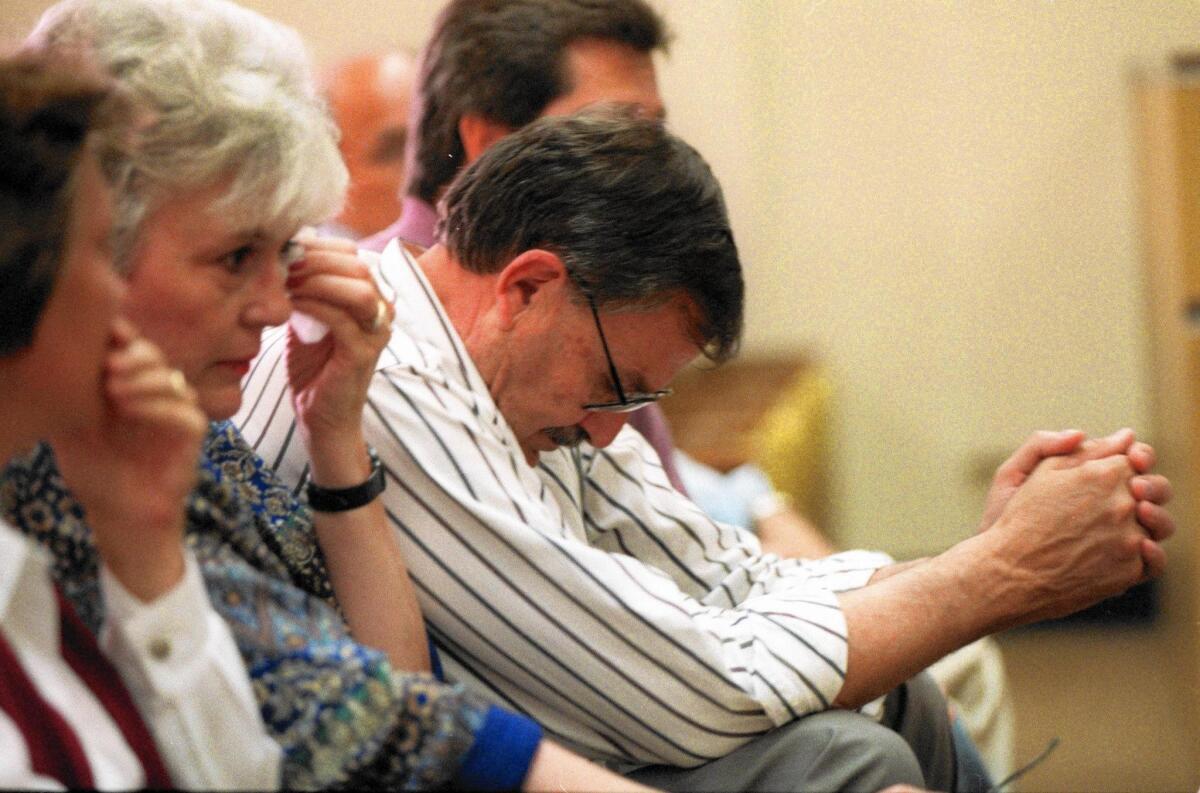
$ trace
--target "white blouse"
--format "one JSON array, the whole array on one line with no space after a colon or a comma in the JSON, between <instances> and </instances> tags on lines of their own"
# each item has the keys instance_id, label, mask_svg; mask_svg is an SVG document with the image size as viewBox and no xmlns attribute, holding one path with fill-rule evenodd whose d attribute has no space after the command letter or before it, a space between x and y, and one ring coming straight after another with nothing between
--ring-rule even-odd
<instances>
[{"instance_id":1,"label":"white blouse","mask_svg":"<svg viewBox=\"0 0 1200 793\"><path fill-rule=\"evenodd\" d=\"M174 589L148 604L127 592L105 567L100 572L107 617L98 643L121 675L153 737L175 785L185 788L224 789L271 789L279 787L279 748L265 733L245 669L228 628L211 607L195 559L185 549L186 573ZM144 769L108 713L60 654L59 612L46 557L40 549L0 520L0 629L43 699L61 715L78 737L98 789L131 789L145 786ZM58 781L35 773L23 735L9 717L0 710L0 788L62 788Z\"/></svg>"}]
</instances>

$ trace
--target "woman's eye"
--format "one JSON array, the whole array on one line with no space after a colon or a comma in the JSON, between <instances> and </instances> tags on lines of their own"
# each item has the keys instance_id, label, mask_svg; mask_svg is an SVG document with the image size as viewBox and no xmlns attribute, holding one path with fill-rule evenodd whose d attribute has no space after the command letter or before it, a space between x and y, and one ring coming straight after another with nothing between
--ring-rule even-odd
<instances>
[{"instance_id":1,"label":"woman's eye","mask_svg":"<svg viewBox=\"0 0 1200 793\"><path fill-rule=\"evenodd\" d=\"M252 256L254 252L254 247L250 245L244 245L222 256L219 261L222 266L231 273L240 273L245 267L247 262Z\"/></svg>"},{"instance_id":2,"label":"woman's eye","mask_svg":"<svg viewBox=\"0 0 1200 793\"><path fill-rule=\"evenodd\" d=\"M288 240L280 249L279 256L280 262L285 270L295 263L303 259L305 251L303 244L295 240Z\"/></svg>"}]
</instances>

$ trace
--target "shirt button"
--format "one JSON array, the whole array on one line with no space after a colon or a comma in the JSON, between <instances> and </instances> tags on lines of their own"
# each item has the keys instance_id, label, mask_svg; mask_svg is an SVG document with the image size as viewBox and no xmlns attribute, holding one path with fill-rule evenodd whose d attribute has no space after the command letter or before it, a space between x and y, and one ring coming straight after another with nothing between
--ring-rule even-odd
<instances>
[{"instance_id":1,"label":"shirt button","mask_svg":"<svg viewBox=\"0 0 1200 793\"><path fill-rule=\"evenodd\" d=\"M169 639L159 637L154 639L149 643L148 648L150 655L156 660L162 661L168 658L172 648Z\"/></svg>"}]
</instances>

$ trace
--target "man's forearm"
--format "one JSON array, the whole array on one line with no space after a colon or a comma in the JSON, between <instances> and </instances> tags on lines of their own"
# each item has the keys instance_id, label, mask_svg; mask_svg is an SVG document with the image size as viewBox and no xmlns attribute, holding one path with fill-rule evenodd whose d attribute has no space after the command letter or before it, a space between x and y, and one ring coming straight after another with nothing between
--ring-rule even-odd
<instances>
[{"instance_id":1,"label":"man's forearm","mask_svg":"<svg viewBox=\"0 0 1200 793\"><path fill-rule=\"evenodd\" d=\"M1003 626L995 592L1003 588L1004 574L988 555L980 552L982 543L974 537L933 558L898 563L879 570L866 587L839 594L850 637L847 676L834 704L852 709L881 696L947 654Z\"/></svg>"},{"instance_id":2,"label":"man's forearm","mask_svg":"<svg viewBox=\"0 0 1200 793\"><path fill-rule=\"evenodd\" d=\"M1159 550L1135 519L1136 503L1128 487L1132 470L1123 455L1086 462L1072 468L1039 467L1014 495L993 526L932 559L875 574L868 586L838 595L847 621L849 640L847 676L835 704L853 708L878 696L947 653L982 636L1015 625L1068 614L1129 588L1158 569L1145 559L1147 545Z\"/></svg>"},{"instance_id":3,"label":"man's forearm","mask_svg":"<svg viewBox=\"0 0 1200 793\"><path fill-rule=\"evenodd\" d=\"M928 561L926 557L902 562L897 562L877 570L868 583L868 585L876 584L885 580L901 572L912 569Z\"/></svg>"}]
</instances>

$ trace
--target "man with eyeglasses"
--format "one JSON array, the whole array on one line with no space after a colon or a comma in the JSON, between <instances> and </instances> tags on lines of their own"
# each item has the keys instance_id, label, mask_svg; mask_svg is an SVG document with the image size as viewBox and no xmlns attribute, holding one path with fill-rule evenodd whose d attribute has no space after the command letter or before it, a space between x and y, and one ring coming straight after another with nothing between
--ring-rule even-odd
<instances>
[{"instance_id":1,"label":"man with eyeglasses","mask_svg":"<svg viewBox=\"0 0 1200 793\"><path fill-rule=\"evenodd\" d=\"M395 248L385 254L380 279L398 295L392 340L378 365L364 422L388 477L384 498L446 672L536 721L573 748L627 770L637 780L669 789L876 789L899 782L953 790L954 762L944 704L914 713L928 676L912 676L946 653L1000 628L1074 611L1162 571L1160 539L1171 531L1163 478L1133 475L1152 461L1127 431L1093 443L1080 456L1062 456L1080 444L1078 433L1046 434L1024 445L997 478L981 533L933 559L895 565L884 555L857 550L814 561L762 555L757 539L740 528L714 523L670 485L642 436L624 427L628 408L666 396L672 377L699 354L719 362L734 353L742 325L743 279L719 187L700 155L652 121L595 113L541 120L495 143L447 191L439 243L417 258ZM264 353L246 382L248 407L237 421L285 478L300 482L305 464L292 435L291 402L278 384L280 333L264 340Z\"/></svg>"}]
</instances>

